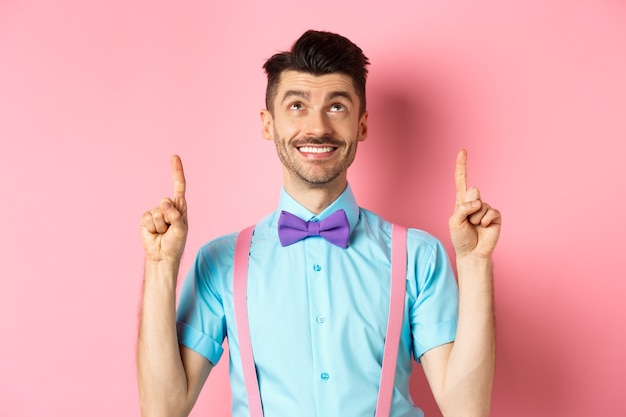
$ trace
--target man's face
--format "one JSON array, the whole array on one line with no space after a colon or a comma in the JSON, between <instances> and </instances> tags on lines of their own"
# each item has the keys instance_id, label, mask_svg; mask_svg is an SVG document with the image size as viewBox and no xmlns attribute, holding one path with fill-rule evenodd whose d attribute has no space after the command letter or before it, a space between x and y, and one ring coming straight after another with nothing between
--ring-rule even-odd
<instances>
[{"instance_id":1,"label":"man's face","mask_svg":"<svg viewBox=\"0 0 626 417\"><path fill-rule=\"evenodd\" d=\"M278 155L284 167L285 183L304 182L308 185L321 186L337 184L345 182L347 177L347 169L354 159L358 142L367 139L367 113L359 115L360 103L350 77L342 74L332 74L319 76L293 71L287 71L282 73L273 104L273 115L267 109L261 112L264 137L275 142Z\"/></svg>"}]
</instances>

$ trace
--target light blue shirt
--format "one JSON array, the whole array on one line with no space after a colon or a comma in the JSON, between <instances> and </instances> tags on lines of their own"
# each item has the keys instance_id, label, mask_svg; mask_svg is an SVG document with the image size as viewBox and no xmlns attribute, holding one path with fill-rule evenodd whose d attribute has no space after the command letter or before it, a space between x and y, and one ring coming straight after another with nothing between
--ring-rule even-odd
<instances>
[{"instance_id":1,"label":"light blue shirt","mask_svg":"<svg viewBox=\"0 0 626 417\"><path fill-rule=\"evenodd\" d=\"M250 249L248 284L248 305L250 333L265 417L299 416L304 417L373 417L376 405L387 323L389 303L391 256L391 224L375 214L358 206L349 185L342 195L318 216L304 208L283 190L277 211L264 218L256 225ZM458 290L450 263L441 242L425 232L409 228L407 240L408 264L405 309L399 349L391 416L424 416L414 404L408 392L412 361L431 348L453 341L456 333L458 310ZM177 316L179 342L217 364L223 352L222 343L227 336L230 353L230 374L234 417L249 417L233 308L232 273L236 233L213 240L201 248L181 290ZM350 222L351 232L349 246L345 249L332 245L320 237L311 237L286 247L280 245L276 228L280 210L286 210L305 220L321 220L338 209L344 209Z\"/></svg>"}]
</instances>

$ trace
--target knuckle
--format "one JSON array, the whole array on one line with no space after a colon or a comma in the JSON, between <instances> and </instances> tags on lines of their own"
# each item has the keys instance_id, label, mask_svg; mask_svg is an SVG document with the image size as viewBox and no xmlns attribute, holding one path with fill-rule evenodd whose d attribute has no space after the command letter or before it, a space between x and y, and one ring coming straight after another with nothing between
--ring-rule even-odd
<instances>
[{"instance_id":1,"label":"knuckle","mask_svg":"<svg viewBox=\"0 0 626 417\"><path fill-rule=\"evenodd\" d=\"M140 221L140 227L149 228L153 225L153 222L151 212L146 212L142 214Z\"/></svg>"}]
</instances>

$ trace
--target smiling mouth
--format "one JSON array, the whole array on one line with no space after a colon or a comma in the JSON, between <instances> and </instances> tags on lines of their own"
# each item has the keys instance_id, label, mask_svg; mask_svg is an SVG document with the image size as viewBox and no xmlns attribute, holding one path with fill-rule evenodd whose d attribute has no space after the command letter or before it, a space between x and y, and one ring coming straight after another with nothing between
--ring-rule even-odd
<instances>
[{"instance_id":1,"label":"smiling mouth","mask_svg":"<svg viewBox=\"0 0 626 417\"><path fill-rule=\"evenodd\" d=\"M305 153L317 153L321 154L322 153L326 153L334 151L337 148L333 147L319 147L303 146L298 148L299 151Z\"/></svg>"}]
</instances>

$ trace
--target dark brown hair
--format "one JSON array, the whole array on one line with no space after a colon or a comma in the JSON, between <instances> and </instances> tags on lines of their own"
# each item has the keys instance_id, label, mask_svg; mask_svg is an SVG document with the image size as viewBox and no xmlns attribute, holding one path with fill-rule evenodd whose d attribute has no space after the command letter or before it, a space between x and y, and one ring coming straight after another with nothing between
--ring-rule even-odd
<instances>
[{"instance_id":1,"label":"dark brown hair","mask_svg":"<svg viewBox=\"0 0 626 417\"><path fill-rule=\"evenodd\" d=\"M360 101L360 114L363 114L366 108L366 97L365 90L369 61L358 46L343 36L329 32L309 30L302 35L292 46L290 51L277 53L267 60L263 66L267 75L268 81L266 91L266 108L273 113L273 105L281 75L285 71L292 70L316 75L323 75L337 73L346 75L351 78Z\"/></svg>"}]
</instances>

